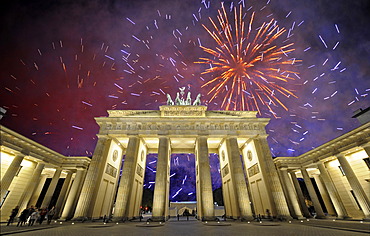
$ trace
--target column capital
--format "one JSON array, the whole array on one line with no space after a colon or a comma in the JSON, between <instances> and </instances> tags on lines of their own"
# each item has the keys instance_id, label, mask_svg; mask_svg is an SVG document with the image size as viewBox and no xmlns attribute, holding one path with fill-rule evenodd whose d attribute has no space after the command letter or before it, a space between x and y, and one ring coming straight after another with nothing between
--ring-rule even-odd
<instances>
[{"instance_id":1,"label":"column capital","mask_svg":"<svg viewBox=\"0 0 370 236\"><path fill-rule=\"evenodd\" d=\"M294 174L299 170L295 169L288 169L288 171L287 169L288 173L292 174L293 173Z\"/></svg>"},{"instance_id":2,"label":"column capital","mask_svg":"<svg viewBox=\"0 0 370 236\"><path fill-rule=\"evenodd\" d=\"M279 170L284 171L288 171L289 170L288 166L279 166L279 168L278 166Z\"/></svg>"},{"instance_id":3,"label":"column capital","mask_svg":"<svg viewBox=\"0 0 370 236\"><path fill-rule=\"evenodd\" d=\"M24 157L29 155L29 151L24 150L20 150L22 151L16 152L13 154L16 156Z\"/></svg>"},{"instance_id":4,"label":"column capital","mask_svg":"<svg viewBox=\"0 0 370 236\"><path fill-rule=\"evenodd\" d=\"M97 134L97 136L99 140L107 139L111 138L107 135L103 134Z\"/></svg>"},{"instance_id":5,"label":"column capital","mask_svg":"<svg viewBox=\"0 0 370 236\"><path fill-rule=\"evenodd\" d=\"M338 152L333 155L338 158L339 157L345 157L345 154L341 152Z\"/></svg>"}]
</instances>

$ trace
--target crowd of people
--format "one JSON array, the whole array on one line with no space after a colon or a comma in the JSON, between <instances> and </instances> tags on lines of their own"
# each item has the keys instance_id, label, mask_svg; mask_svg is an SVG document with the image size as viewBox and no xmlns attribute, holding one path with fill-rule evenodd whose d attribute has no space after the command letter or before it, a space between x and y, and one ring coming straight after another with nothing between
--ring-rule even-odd
<instances>
[{"instance_id":1,"label":"crowd of people","mask_svg":"<svg viewBox=\"0 0 370 236\"><path fill-rule=\"evenodd\" d=\"M48 225L51 222L55 214L55 207L49 208L51 209L45 208L37 208L33 206L26 208L19 214L18 219L17 227L24 225L32 226L36 223L39 223L40 225L46 220ZM16 206L12 211L8 221L7 226L8 226L14 222L19 211L19 206Z\"/></svg>"}]
</instances>

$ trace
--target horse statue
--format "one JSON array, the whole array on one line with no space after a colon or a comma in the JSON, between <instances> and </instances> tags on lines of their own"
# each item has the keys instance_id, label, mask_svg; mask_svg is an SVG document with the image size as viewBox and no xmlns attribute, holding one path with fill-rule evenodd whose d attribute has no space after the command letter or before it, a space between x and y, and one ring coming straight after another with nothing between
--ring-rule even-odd
<instances>
[{"instance_id":1,"label":"horse statue","mask_svg":"<svg viewBox=\"0 0 370 236\"><path fill-rule=\"evenodd\" d=\"M187 97L185 103L185 105L191 105L192 103L191 97L191 93L189 92L188 91Z\"/></svg>"},{"instance_id":2,"label":"horse statue","mask_svg":"<svg viewBox=\"0 0 370 236\"><path fill-rule=\"evenodd\" d=\"M201 94L198 94L194 102L193 103L194 106L198 106L201 105L201 99L200 101Z\"/></svg>"},{"instance_id":3,"label":"horse statue","mask_svg":"<svg viewBox=\"0 0 370 236\"><path fill-rule=\"evenodd\" d=\"M167 105L174 105L174 104L173 100L172 100L170 95L168 93L167 95Z\"/></svg>"}]
</instances>

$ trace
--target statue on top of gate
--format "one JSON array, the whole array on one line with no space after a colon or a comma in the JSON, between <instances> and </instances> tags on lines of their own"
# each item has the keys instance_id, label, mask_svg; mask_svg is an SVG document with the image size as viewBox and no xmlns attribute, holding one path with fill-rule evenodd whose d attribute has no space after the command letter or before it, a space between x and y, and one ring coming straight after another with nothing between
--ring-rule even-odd
<instances>
[{"instance_id":1,"label":"statue on top of gate","mask_svg":"<svg viewBox=\"0 0 370 236\"><path fill-rule=\"evenodd\" d=\"M196 98L192 104L191 93L192 92L188 92L187 95L186 100L184 97L185 91L184 93L185 87L181 87L179 88L180 92L177 92L177 95L175 100L174 102L169 94L165 94L167 95L167 105L190 105L197 106L201 105L201 99L200 101L201 94L198 94Z\"/></svg>"}]
</instances>

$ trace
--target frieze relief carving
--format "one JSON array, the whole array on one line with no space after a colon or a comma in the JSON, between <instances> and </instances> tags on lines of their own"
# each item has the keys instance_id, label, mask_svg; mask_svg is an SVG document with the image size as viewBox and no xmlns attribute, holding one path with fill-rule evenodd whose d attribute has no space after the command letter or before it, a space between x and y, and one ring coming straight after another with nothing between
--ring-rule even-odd
<instances>
[{"instance_id":1,"label":"frieze relief carving","mask_svg":"<svg viewBox=\"0 0 370 236\"><path fill-rule=\"evenodd\" d=\"M203 117L205 116L205 112L207 108L208 107L202 106L161 106L160 109L162 118L163 117Z\"/></svg>"},{"instance_id":2,"label":"frieze relief carving","mask_svg":"<svg viewBox=\"0 0 370 236\"><path fill-rule=\"evenodd\" d=\"M117 174L117 168L116 168L108 163L107 164L106 168L105 173L115 178Z\"/></svg>"},{"instance_id":3,"label":"frieze relief carving","mask_svg":"<svg viewBox=\"0 0 370 236\"><path fill-rule=\"evenodd\" d=\"M108 110L109 117L116 117L133 116L159 116L159 111L151 110Z\"/></svg>"},{"instance_id":4,"label":"frieze relief carving","mask_svg":"<svg viewBox=\"0 0 370 236\"><path fill-rule=\"evenodd\" d=\"M254 124L250 123L245 123L245 124L237 122L233 123L203 123L169 123L171 124L165 123L147 123L139 122L137 123L131 122L129 123L118 123L114 124L106 123L102 125L102 130L161 130L261 130L261 126L257 123Z\"/></svg>"}]
</instances>

